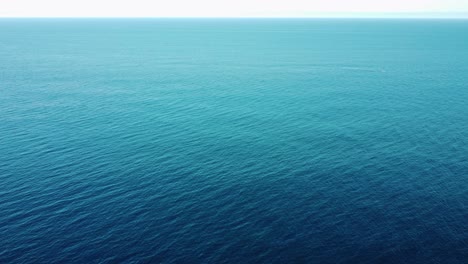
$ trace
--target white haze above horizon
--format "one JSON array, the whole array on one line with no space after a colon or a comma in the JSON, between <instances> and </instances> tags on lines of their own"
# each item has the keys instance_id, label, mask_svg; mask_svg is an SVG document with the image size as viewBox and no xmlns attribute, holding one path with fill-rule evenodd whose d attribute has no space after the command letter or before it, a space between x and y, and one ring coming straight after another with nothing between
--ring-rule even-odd
<instances>
[{"instance_id":1,"label":"white haze above horizon","mask_svg":"<svg viewBox=\"0 0 468 264\"><path fill-rule=\"evenodd\" d=\"M449 17L468 17L468 0L344 0L235 0L201 0L195 1L183 0L56 0L0 0L0 17Z\"/></svg>"}]
</instances>

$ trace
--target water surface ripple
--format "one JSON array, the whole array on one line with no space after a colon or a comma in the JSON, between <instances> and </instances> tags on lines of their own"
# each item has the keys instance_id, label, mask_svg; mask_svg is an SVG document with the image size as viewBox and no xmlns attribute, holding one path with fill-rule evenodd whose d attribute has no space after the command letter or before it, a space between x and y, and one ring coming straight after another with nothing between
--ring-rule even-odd
<instances>
[{"instance_id":1,"label":"water surface ripple","mask_svg":"<svg viewBox=\"0 0 468 264\"><path fill-rule=\"evenodd\" d=\"M0 25L0 263L412 263L466 263L468 256L468 54L468 21L344 20L150 20L70 20L52 19L34 20L2 19Z\"/></svg>"}]
</instances>

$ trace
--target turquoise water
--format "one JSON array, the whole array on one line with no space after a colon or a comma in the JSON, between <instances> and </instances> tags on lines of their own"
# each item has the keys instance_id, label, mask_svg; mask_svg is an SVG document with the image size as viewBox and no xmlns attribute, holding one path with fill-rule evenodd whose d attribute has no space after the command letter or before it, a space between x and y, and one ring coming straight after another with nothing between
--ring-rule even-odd
<instances>
[{"instance_id":1,"label":"turquoise water","mask_svg":"<svg viewBox=\"0 0 468 264\"><path fill-rule=\"evenodd\" d=\"M0 263L466 263L468 253L468 20L231 20L149 19L133 20L75 19L2 19L0 23L0 244Z\"/></svg>"}]
</instances>

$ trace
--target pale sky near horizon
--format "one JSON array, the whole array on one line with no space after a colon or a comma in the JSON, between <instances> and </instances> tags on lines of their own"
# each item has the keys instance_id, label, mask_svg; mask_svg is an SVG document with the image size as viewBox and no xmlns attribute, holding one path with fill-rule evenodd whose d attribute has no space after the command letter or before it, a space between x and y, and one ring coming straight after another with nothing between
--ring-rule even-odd
<instances>
[{"instance_id":1,"label":"pale sky near horizon","mask_svg":"<svg viewBox=\"0 0 468 264\"><path fill-rule=\"evenodd\" d=\"M468 0L234 0L125 0L0 0L0 17L341 17L395 16L436 17L468 17Z\"/></svg>"}]
</instances>

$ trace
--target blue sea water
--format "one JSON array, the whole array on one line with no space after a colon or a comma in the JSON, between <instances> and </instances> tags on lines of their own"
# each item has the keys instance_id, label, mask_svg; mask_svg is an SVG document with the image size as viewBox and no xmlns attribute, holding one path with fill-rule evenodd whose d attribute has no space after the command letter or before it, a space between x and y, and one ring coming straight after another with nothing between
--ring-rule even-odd
<instances>
[{"instance_id":1,"label":"blue sea water","mask_svg":"<svg viewBox=\"0 0 468 264\"><path fill-rule=\"evenodd\" d=\"M468 20L365 20L107 19L2 19L0 28L0 263L425 263L468 263Z\"/></svg>"}]
</instances>

